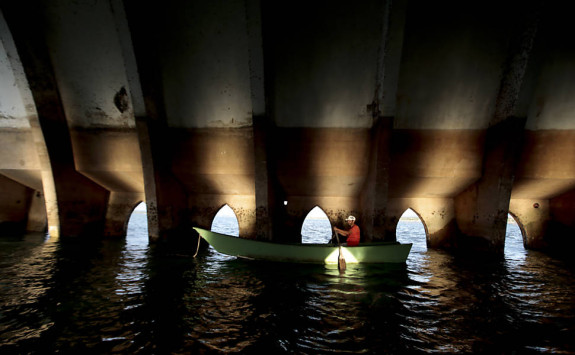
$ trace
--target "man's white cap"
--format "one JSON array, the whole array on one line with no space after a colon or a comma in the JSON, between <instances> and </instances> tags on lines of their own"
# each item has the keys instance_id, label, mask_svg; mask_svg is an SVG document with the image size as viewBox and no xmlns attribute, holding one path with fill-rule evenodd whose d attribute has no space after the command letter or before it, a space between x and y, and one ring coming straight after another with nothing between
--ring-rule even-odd
<instances>
[{"instance_id":1,"label":"man's white cap","mask_svg":"<svg viewBox=\"0 0 575 355\"><path fill-rule=\"evenodd\" d=\"M351 216L347 217L346 221L349 220L354 221L357 219L355 217L350 215Z\"/></svg>"}]
</instances>

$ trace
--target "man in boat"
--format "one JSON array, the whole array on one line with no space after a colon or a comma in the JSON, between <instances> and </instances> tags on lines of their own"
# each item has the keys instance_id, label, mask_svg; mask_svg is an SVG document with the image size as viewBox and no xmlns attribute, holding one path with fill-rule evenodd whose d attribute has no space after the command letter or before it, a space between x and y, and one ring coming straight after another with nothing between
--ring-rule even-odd
<instances>
[{"instance_id":1,"label":"man in boat","mask_svg":"<svg viewBox=\"0 0 575 355\"><path fill-rule=\"evenodd\" d=\"M349 230L344 230L334 227L336 233L342 236L347 237L347 242L341 245L349 246L349 247L358 245L360 241L360 231L359 227L355 224L356 218L350 215L346 220L349 226Z\"/></svg>"}]
</instances>

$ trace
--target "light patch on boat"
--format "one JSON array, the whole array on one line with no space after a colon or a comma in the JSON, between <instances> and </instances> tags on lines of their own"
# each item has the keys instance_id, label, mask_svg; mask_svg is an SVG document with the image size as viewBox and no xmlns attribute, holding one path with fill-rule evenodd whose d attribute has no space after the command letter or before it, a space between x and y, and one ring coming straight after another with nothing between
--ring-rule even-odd
<instances>
[{"instance_id":1,"label":"light patch on boat","mask_svg":"<svg viewBox=\"0 0 575 355\"><path fill-rule=\"evenodd\" d=\"M327 264L337 264L338 262L339 255L339 251L340 250L336 249L331 253L329 254L327 258L323 261ZM354 255L345 248L342 248L342 252L345 259L346 263L358 263L358 261Z\"/></svg>"}]
</instances>

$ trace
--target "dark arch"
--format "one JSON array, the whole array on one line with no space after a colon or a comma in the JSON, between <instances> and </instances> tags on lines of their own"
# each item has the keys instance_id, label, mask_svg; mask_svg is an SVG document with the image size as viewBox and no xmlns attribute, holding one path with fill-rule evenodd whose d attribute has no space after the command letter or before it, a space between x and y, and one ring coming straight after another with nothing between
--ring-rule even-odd
<instances>
[{"instance_id":1,"label":"dark arch","mask_svg":"<svg viewBox=\"0 0 575 355\"><path fill-rule=\"evenodd\" d=\"M211 227L211 231L234 236L239 237L239 223L236 214L228 204L224 204L215 215L212 221Z\"/></svg>"},{"instance_id":2,"label":"dark arch","mask_svg":"<svg viewBox=\"0 0 575 355\"><path fill-rule=\"evenodd\" d=\"M325 211L318 206L316 206L309 211L302 224L301 234L302 238L301 242L306 244L317 243L323 244L328 243L332 235L332 225Z\"/></svg>"},{"instance_id":3,"label":"dark arch","mask_svg":"<svg viewBox=\"0 0 575 355\"><path fill-rule=\"evenodd\" d=\"M396 226L396 240L405 243L413 243L413 249L427 250L428 230L426 225L420 214L411 208L407 208L400 218Z\"/></svg>"}]
</instances>

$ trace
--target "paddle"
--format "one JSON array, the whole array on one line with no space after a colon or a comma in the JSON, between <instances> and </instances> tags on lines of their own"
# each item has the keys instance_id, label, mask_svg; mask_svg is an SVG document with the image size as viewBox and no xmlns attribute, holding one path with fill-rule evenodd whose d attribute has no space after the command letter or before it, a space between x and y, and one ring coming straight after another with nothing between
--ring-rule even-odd
<instances>
[{"instance_id":1,"label":"paddle","mask_svg":"<svg viewBox=\"0 0 575 355\"><path fill-rule=\"evenodd\" d=\"M346 270L346 262L344 256L343 257L341 246L337 232L334 229L334 233L338 244L339 249L338 266L339 271L342 272Z\"/></svg>"}]
</instances>

